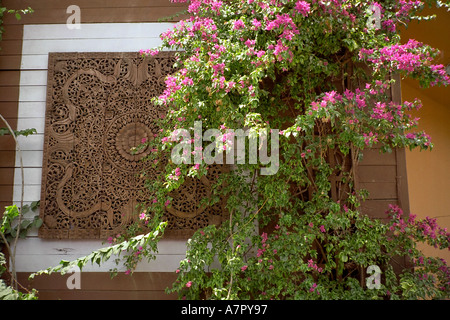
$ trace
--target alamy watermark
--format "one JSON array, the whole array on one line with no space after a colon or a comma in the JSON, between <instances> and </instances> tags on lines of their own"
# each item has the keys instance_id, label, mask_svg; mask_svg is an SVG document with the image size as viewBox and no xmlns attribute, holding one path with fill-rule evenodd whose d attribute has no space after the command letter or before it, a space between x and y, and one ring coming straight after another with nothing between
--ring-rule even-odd
<instances>
[{"instance_id":1,"label":"alamy watermark","mask_svg":"<svg viewBox=\"0 0 450 320\"><path fill-rule=\"evenodd\" d=\"M272 175L277 173L279 166L279 129L222 129L225 133L218 129L208 129L203 134L202 121L194 121L193 138L191 135L192 130L182 129L177 129L171 133L170 140L177 143L172 150L171 157L172 162L176 164L200 164L203 162L207 164L255 164L259 163L267 166L260 169L261 175ZM203 147L203 141L211 142L207 146ZM270 139L270 156L267 150ZM246 151L248 148L248 155Z\"/></svg>"},{"instance_id":2,"label":"alamy watermark","mask_svg":"<svg viewBox=\"0 0 450 320\"><path fill-rule=\"evenodd\" d=\"M371 4L368 9L370 14L371 14L368 20L366 25L368 29L372 29L379 30L381 27L381 15L382 17L381 9L379 5Z\"/></svg>"},{"instance_id":3,"label":"alamy watermark","mask_svg":"<svg viewBox=\"0 0 450 320\"><path fill-rule=\"evenodd\" d=\"M71 5L67 7L66 12L66 13L71 15L67 18L66 23L67 28L71 30L76 29L81 29L81 10L79 6L77 5Z\"/></svg>"},{"instance_id":4,"label":"alamy watermark","mask_svg":"<svg viewBox=\"0 0 450 320\"><path fill-rule=\"evenodd\" d=\"M368 274L372 274L370 276L366 278L366 285L368 289L380 289L381 287L381 272L382 274L380 267L376 265L370 265L366 270Z\"/></svg>"},{"instance_id":5,"label":"alamy watermark","mask_svg":"<svg viewBox=\"0 0 450 320\"><path fill-rule=\"evenodd\" d=\"M72 269L67 273L72 273L74 274L70 275L66 281L66 287L70 290L80 290L81 288L81 272L80 270Z\"/></svg>"}]
</instances>

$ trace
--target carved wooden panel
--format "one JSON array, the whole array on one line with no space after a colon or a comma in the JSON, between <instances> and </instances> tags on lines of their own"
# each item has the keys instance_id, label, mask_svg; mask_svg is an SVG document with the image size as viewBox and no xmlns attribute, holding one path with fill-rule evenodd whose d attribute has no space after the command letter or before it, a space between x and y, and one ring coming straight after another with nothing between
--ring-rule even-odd
<instances>
[{"instance_id":1,"label":"carved wooden panel","mask_svg":"<svg viewBox=\"0 0 450 320\"><path fill-rule=\"evenodd\" d=\"M165 87L165 76L173 71L174 56L167 51L151 58L143 59L136 53L53 53L49 54L47 101L41 198L41 216L44 222L39 231L39 236L45 238L105 239L120 232L136 218L135 206L151 197L139 176L145 164L141 159L150 153L149 149L141 150L137 155L131 152L132 148L138 146L143 138L152 139L158 130L155 119L164 115L166 110L150 102L152 98L162 93ZM169 224L167 234L174 236L187 236L198 228L221 221L223 214L222 206L199 208L198 203L201 196L208 195L210 180L198 181L190 180L174 194L174 200L166 215ZM147 167L150 177L152 168Z\"/></svg>"}]
</instances>

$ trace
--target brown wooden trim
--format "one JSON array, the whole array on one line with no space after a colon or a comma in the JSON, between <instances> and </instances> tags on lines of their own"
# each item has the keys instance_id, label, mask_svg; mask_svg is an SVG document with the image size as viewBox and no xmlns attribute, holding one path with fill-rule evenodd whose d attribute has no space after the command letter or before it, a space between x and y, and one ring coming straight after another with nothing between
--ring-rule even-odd
<instances>
[{"instance_id":1,"label":"brown wooden trim","mask_svg":"<svg viewBox=\"0 0 450 320\"><path fill-rule=\"evenodd\" d=\"M14 177L14 170L11 170L11 168L0 168L0 185L10 185L10 182L13 181Z\"/></svg>"},{"instance_id":2,"label":"brown wooden trim","mask_svg":"<svg viewBox=\"0 0 450 320\"><path fill-rule=\"evenodd\" d=\"M387 215L386 212L389 207L389 205L393 203L393 201L391 200L368 200L364 202L363 202L361 206L362 212L365 212L364 213L372 218L379 219L383 219L381 220L387 219Z\"/></svg>"},{"instance_id":3,"label":"brown wooden trim","mask_svg":"<svg viewBox=\"0 0 450 320\"><path fill-rule=\"evenodd\" d=\"M49 275L44 275L36 276L32 281L28 280L30 273L18 273L18 280L21 284L29 289L36 288L40 300L57 300L88 299L92 300L103 299L107 300L124 299L155 299L159 300L176 299L178 295L174 294L169 295L164 292L166 288L171 287L176 278L176 274L172 272L136 272L131 275L127 275L120 273L112 279L109 272L82 272L80 275L80 283L81 289L73 289L71 290L67 288L67 280L73 273L62 275L56 273Z\"/></svg>"},{"instance_id":4,"label":"brown wooden trim","mask_svg":"<svg viewBox=\"0 0 450 320\"><path fill-rule=\"evenodd\" d=\"M12 136L6 135L4 136L0 136L0 151L15 151L16 149L16 145L14 140Z\"/></svg>"},{"instance_id":5,"label":"brown wooden trim","mask_svg":"<svg viewBox=\"0 0 450 320\"><path fill-rule=\"evenodd\" d=\"M356 172L358 188L369 190L369 199L362 204L362 212L374 218L385 219L386 217L385 212L388 208L388 204L397 204L401 206L403 210L409 212L409 204L407 183L406 170L406 158L404 149L396 149L389 153L384 153L380 152L380 145L373 148L364 150L363 155L363 160L358 164ZM393 102L397 103L401 103L401 88L399 75L391 75L391 79L395 79L395 84L391 85L390 95Z\"/></svg>"},{"instance_id":6,"label":"brown wooden trim","mask_svg":"<svg viewBox=\"0 0 450 320\"><path fill-rule=\"evenodd\" d=\"M21 39L17 39L15 40L5 40L0 42L0 44L1 48L0 53L1 56L6 55L14 55L21 54L22 48L22 41Z\"/></svg>"},{"instance_id":7,"label":"brown wooden trim","mask_svg":"<svg viewBox=\"0 0 450 320\"><path fill-rule=\"evenodd\" d=\"M410 209L409 202L409 196L407 178L406 155L405 149L397 149L396 154L397 176L396 175L397 182L398 204L403 210L405 212L409 214ZM391 90L392 100L396 103L402 103L401 84L400 74L394 74L390 77L395 80L395 85L391 85Z\"/></svg>"},{"instance_id":8,"label":"brown wooden trim","mask_svg":"<svg viewBox=\"0 0 450 320\"><path fill-rule=\"evenodd\" d=\"M152 290L159 291L164 290L176 280L176 272L134 272L133 274L127 275L123 272L112 278L110 272L81 272L80 275L81 290L103 291L120 289L121 290L135 290L139 291L146 290ZM58 273L51 273L53 274L36 276L29 284L46 290L67 290L66 281L73 273L62 275ZM20 279L28 281L28 277L31 273L21 273Z\"/></svg>"},{"instance_id":9,"label":"brown wooden trim","mask_svg":"<svg viewBox=\"0 0 450 320\"><path fill-rule=\"evenodd\" d=\"M9 86L13 85L13 86L20 82L20 71L16 70L18 71L0 71L0 86Z\"/></svg>"},{"instance_id":10,"label":"brown wooden trim","mask_svg":"<svg viewBox=\"0 0 450 320\"><path fill-rule=\"evenodd\" d=\"M368 165L369 166L381 166L390 165L395 166L396 164L396 157L394 153L384 153L380 152L380 149L374 148L372 149L368 149L364 150L362 160L358 164L359 167Z\"/></svg>"},{"instance_id":11,"label":"brown wooden trim","mask_svg":"<svg viewBox=\"0 0 450 320\"><path fill-rule=\"evenodd\" d=\"M364 166L360 166L358 172L358 180L360 183L365 182L371 183L378 182L396 182L396 177L397 167L394 165L375 165L371 166L368 165Z\"/></svg>"},{"instance_id":12,"label":"brown wooden trim","mask_svg":"<svg viewBox=\"0 0 450 320\"><path fill-rule=\"evenodd\" d=\"M390 89L391 91L391 93L392 101L396 103L400 103L402 102L401 89L401 79L399 74L391 74L391 80L395 80L395 84L391 85Z\"/></svg>"},{"instance_id":13,"label":"brown wooden trim","mask_svg":"<svg viewBox=\"0 0 450 320\"><path fill-rule=\"evenodd\" d=\"M22 40L23 34L23 25L7 25L5 26L4 27L4 31L2 34L2 41L13 40ZM0 45L1 47L1 43L0 41Z\"/></svg>"},{"instance_id":14,"label":"brown wooden trim","mask_svg":"<svg viewBox=\"0 0 450 320\"><path fill-rule=\"evenodd\" d=\"M397 186L398 200L398 204L402 209L405 213L410 214L409 196L407 176L406 157L406 153L405 149L401 149L396 151L397 159Z\"/></svg>"},{"instance_id":15,"label":"brown wooden trim","mask_svg":"<svg viewBox=\"0 0 450 320\"><path fill-rule=\"evenodd\" d=\"M84 291L76 290L56 292L52 291L42 290L38 292L38 297L40 301L51 300L177 300L177 295L173 294L168 296L164 291L120 291L116 290L104 291Z\"/></svg>"},{"instance_id":16,"label":"brown wooden trim","mask_svg":"<svg viewBox=\"0 0 450 320\"><path fill-rule=\"evenodd\" d=\"M0 168L10 168L14 167L15 161L15 151L0 151Z\"/></svg>"},{"instance_id":17,"label":"brown wooden trim","mask_svg":"<svg viewBox=\"0 0 450 320\"><path fill-rule=\"evenodd\" d=\"M21 54L15 54L17 55L5 56L1 56L0 59L0 70L20 70L21 62ZM1 41L0 44L1 46Z\"/></svg>"},{"instance_id":18,"label":"brown wooden trim","mask_svg":"<svg viewBox=\"0 0 450 320\"><path fill-rule=\"evenodd\" d=\"M12 183L11 186L9 185L6 186L0 185L0 201L3 202L7 202L10 204L12 204L13 196L13 192Z\"/></svg>"},{"instance_id":19,"label":"brown wooden trim","mask_svg":"<svg viewBox=\"0 0 450 320\"><path fill-rule=\"evenodd\" d=\"M6 119L17 119L18 113L17 115L18 110L17 105L17 101L0 101L0 114ZM5 127L4 123L0 123L0 127ZM0 78L3 72L4 71L0 71Z\"/></svg>"},{"instance_id":20,"label":"brown wooden trim","mask_svg":"<svg viewBox=\"0 0 450 320\"><path fill-rule=\"evenodd\" d=\"M173 6L169 6L163 7L136 7L132 8L128 7L116 8L82 8L80 16L81 23L114 23L137 22L158 22L179 13L183 10L181 7ZM14 16L8 15L3 16L5 24L17 25L20 24L47 24L51 23L58 24L66 23L70 15L66 13L66 8L62 8L58 9L37 9L31 14L24 15L21 20L17 20ZM174 19L170 19L167 21L177 21L181 18L175 18Z\"/></svg>"},{"instance_id":21,"label":"brown wooden trim","mask_svg":"<svg viewBox=\"0 0 450 320\"><path fill-rule=\"evenodd\" d=\"M19 83L11 83L11 85L7 87L3 86L4 87L0 87L0 101L11 102L17 102L19 97Z\"/></svg>"},{"instance_id":22,"label":"brown wooden trim","mask_svg":"<svg viewBox=\"0 0 450 320\"><path fill-rule=\"evenodd\" d=\"M10 116L4 116L5 119L12 128L12 129L16 129L17 127L17 123L18 119L16 115L16 117ZM0 120L0 127L7 127L7 125L2 121L4 120ZM2 110L0 110L0 112L3 116ZM7 137L5 136L0 136L0 138L3 137ZM11 110L12 113L15 110ZM12 149L15 150L15 149L16 148ZM1 91L1 87L0 89ZM2 150L1 148L0 150Z\"/></svg>"},{"instance_id":23,"label":"brown wooden trim","mask_svg":"<svg viewBox=\"0 0 450 320\"><path fill-rule=\"evenodd\" d=\"M396 203L397 199L397 186L396 182L360 182L359 184L361 189L366 189L369 193L368 200L391 200Z\"/></svg>"},{"instance_id":24,"label":"brown wooden trim","mask_svg":"<svg viewBox=\"0 0 450 320\"><path fill-rule=\"evenodd\" d=\"M9 8L21 9L31 6L34 10L39 9L47 9L66 8L71 5L77 5L81 8L103 8L107 7L112 8L146 7L163 7L167 6L180 7L187 7L185 3L173 3L169 0L129 0L125 1L121 0L76 0L78 1L70 0L38 0L40 1L32 0L3 0L4 5Z\"/></svg>"},{"instance_id":25,"label":"brown wooden trim","mask_svg":"<svg viewBox=\"0 0 450 320\"><path fill-rule=\"evenodd\" d=\"M10 206L11 206L12 202L12 198L11 201L0 201L0 216L1 218L4 212L5 207ZM4 253L6 253L5 251Z\"/></svg>"}]
</instances>

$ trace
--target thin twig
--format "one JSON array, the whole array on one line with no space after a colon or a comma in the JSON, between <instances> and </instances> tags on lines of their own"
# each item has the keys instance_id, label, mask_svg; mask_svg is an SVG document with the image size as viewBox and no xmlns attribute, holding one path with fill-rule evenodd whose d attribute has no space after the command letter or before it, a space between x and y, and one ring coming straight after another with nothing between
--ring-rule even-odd
<instances>
[{"instance_id":1,"label":"thin twig","mask_svg":"<svg viewBox=\"0 0 450 320\"><path fill-rule=\"evenodd\" d=\"M23 217L22 213L24 194L24 171L23 160L21 150L16 136L14 131L11 127L7 120L0 114L0 118L6 125L15 142L18 156L19 156L21 173L21 192L20 207L18 211L19 213L19 217L16 236L14 240L13 245L14 249L11 252L11 247L7 245L8 250L10 255L11 262L12 278L12 282L16 290L18 289L17 284L17 277L15 265L15 258L18 240L20 232L20 227ZM2 235L3 239L4 237L3 233Z\"/></svg>"},{"instance_id":2,"label":"thin twig","mask_svg":"<svg viewBox=\"0 0 450 320\"><path fill-rule=\"evenodd\" d=\"M252 218L243 225L243 227L247 226L247 224L248 224L254 220L254 219L265 205L268 200L268 197L264 202L263 204L258 210L252 217ZM233 234L230 234L230 236L227 240L227 241L231 239L232 235L233 237L235 233L231 233Z\"/></svg>"}]
</instances>

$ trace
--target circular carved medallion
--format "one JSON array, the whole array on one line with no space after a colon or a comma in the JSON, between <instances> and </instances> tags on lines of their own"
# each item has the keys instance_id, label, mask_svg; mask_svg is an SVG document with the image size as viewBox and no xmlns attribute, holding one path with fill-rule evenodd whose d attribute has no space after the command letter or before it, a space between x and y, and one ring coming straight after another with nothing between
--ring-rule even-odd
<instances>
[{"instance_id":1,"label":"circular carved medallion","mask_svg":"<svg viewBox=\"0 0 450 320\"><path fill-rule=\"evenodd\" d=\"M146 114L131 113L119 116L111 120L109 125L106 130L104 139L106 148L104 149L112 164L116 167L126 171L135 171L136 168L141 166L142 164L140 160L151 152L150 147L138 148L143 141L148 141L152 139L157 129L150 116Z\"/></svg>"},{"instance_id":2,"label":"circular carved medallion","mask_svg":"<svg viewBox=\"0 0 450 320\"><path fill-rule=\"evenodd\" d=\"M140 160L144 156L148 155L149 151L148 146L142 148L138 148L141 144L149 139L153 135L144 124L138 122L136 123L131 123L124 126L118 133L116 137L116 147L118 151L122 157L130 161L135 161Z\"/></svg>"}]
</instances>

